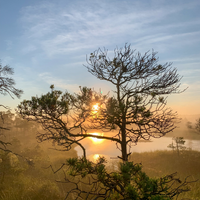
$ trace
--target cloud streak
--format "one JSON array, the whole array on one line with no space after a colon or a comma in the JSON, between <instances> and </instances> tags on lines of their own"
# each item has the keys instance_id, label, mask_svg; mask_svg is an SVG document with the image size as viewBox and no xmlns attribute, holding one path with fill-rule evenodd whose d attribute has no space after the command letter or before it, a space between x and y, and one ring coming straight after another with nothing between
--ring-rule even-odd
<instances>
[{"instance_id":1,"label":"cloud streak","mask_svg":"<svg viewBox=\"0 0 200 200\"><path fill-rule=\"evenodd\" d=\"M199 58L200 48L200 0L73 0L73 1L57 0L57 1L43 0L12 2L17 9L21 8L20 13L18 9L14 16L9 4L5 10L9 10L8 21L12 23L4 27L2 37L3 37L1 57L3 63L12 65L15 69L16 80L29 96L44 93L51 83L63 90L78 91L79 85L104 89L103 90L108 90L108 83L98 80L86 71L82 64L86 64L86 56L100 47L108 49L108 54L112 60L113 51L117 46L119 48L123 47L125 43L131 44L131 47L142 54L152 48L157 52L160 59L159 63L173 62L172 67L177 67L179 73L184 76L181 82L189 87L191 96L199 96L200 59ZM20 76L21 80L17 81Z\"/></svg>"},{"instance_id":2,"label":"cloud streak","mask_svg":"<svg viewBox=\"0 0 200 200\"><path fill-rule=\"evenodd\" d=\"M178 43L184 43L188 40L184 38L192 38L196 40L199 33L198 31L194 31L182 33L175 33L174 28L183 27L187 25L183 23L170 24L162 23L162 21L167 17L182 11L188 8L188 3L177 4L173 6L168 5L166 6L157 2L157 6L150 4L148 8L146 4L140 2L132 3L132 1L127 1L123 4L118 1L114 1L114 3L110 3L103 1L101 2L93 1L89 7L87 2L85 6L81 1L75 1L74 5L60 7L52 3L42 3L36 6L25 7L22 11L22 16L21 21L24 27L24 33L23 37L28 41L28 50L36 50L35 48L39 49L44 52L47 56L53 56L83 49L93 49L103 45L104 46L110 46L114 41L119 43L132 42L138 47L141 48L145 45L148 47L165 42L173 41L179 38ZM200 24L199 19L196 22L192 21L193 23ZM187 23L189 27L190 21L188 21Z\"/></svg>"},{"instance_id":3,"label":"cloud streak","mask_svg":"<svg viewBox=\"0 0 200 200\"><path fill-rule=\"evenodd\" d=\"M76 84L71 84L66 82L68 81L59 78L55 78L57 77L51 75L50 73L46 72L44 73L39 74L40 79L41 79L50 85L54 84L55 87L58 88L65 90L67 90L71 92L77 92L79 90L79 86Z\"/></svg>"}]
</instances>

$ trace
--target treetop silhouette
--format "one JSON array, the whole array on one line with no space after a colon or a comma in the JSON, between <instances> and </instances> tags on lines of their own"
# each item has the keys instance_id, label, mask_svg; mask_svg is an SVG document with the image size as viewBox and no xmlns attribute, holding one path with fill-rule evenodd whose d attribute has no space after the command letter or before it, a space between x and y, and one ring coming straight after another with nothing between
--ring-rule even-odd
<instances>
[{"instance_id":1,"label":"treetop silhouette","mask_svg":"<svg viewBox=\"0 0 200 200\"><path fill-rule=\"evenodd\" d=\"M91 89L86 87L80 87L80 92L76 94L55 90L52 84L51 91L40 97L32 97L32 100L24 100L18 107L18 111L25 119L37 121L41 124L46 132L38 135L39 141L52 140L67 150L71 149L71 145L76 144L82 148L84 156L86 156L85 149L80 142L87 137L94 137L114 141L121 152L121 156L119 156L123 161L127 161L130 153L127 148L141 140L141 139L148 140L152 137L158 138L164 136L175 128L175 122L177 114L167 107L166 95L174 93L180 93L180 83L181 77L177 74L177 70L172 67L172 63L158 64L158 58L154 51L151 53L147 52L143 55L132 50L130 46L126 44L124 48L114 50L114 56L111 60L107 55L107 51L99 49L90 54L89 58L87 58L87 66L88 71L99 79L107 81L115 86L113 96L105 95L98 93ZM91 129L97 129L106 133L98 136L90 134ZM94 113L93 104L98 104L98 109ZM117 134L111 136L110 131L114 129Z\"/></svg>"}]
</instances>

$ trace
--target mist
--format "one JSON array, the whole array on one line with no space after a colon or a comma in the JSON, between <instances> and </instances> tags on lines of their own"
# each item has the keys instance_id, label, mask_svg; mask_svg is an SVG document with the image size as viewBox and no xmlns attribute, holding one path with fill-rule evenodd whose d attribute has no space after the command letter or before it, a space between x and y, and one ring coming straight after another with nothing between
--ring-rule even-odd
<instances>
[{"instance_id":1,"label":"mist","mask_svg":"<svg viewBox=\"0 0 200 200\"><path fill-rule=\"evenodd\" d=\"M61 171L53 173L65 163L66 159L72 157L80 157L83 155L81 149L75 145L70 151L58 151L63 149L50 141L39 143L36 138L38 132L44 131L37 123L24 120L19 116L8 111L2 113L5 122L0 125L10 130L5 130L1 129L1 140L3 140L9 145L5 146L8 151L0 151L1 164L0 162L1 172L0 176L1 184L0 199L13 199L14 196L20 199L34 199L37 195L37 199L64 199L69 186L64 181L65 174ZM192 176L196 180L200 175L198 170L200 166L200 135L195 130L188 126L188 123L193 126L200 115L190 115L186 116L182 116L181 122L176 124L177 128L172 132L161 138L151 138L150 141L140 141L129 149L132 153L130 157L130 161L141 163L144 165L144 170L151 176L161 176L167 173L178 171L181 177L188 176ZM120 161L117 156L121 153L114 142L103 140L100 141L87 138L81 144L85 146L87 153L87 157L94 162L101 156L105 157L107 161L107 168L116 170ZM168 147L174 137L182 137L185 141L185 149L180 151L180 156L176 151L169 148ZM181 197L188 197L192 194L197 196L199 183L195 183L192 188L193 193L186 193ZM104 135L108 134L113 135L117 130L110 133L103 133ZM184 161L184 165L180 164ZM187 167L186 171L183 170Z\"/></svg>"}]
</instances>

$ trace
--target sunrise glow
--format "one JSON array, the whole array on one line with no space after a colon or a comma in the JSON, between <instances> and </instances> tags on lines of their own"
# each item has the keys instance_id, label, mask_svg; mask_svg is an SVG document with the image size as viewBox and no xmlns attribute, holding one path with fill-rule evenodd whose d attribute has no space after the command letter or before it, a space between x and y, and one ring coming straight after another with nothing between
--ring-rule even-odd
<instances>
[{"instance_id":1,"label":"sunrise glow","mask_svg":"<svg viewBox=\"0 0 200 200\"><path fill-rule=\"evenodd\" d=\"M92 108L92 113L95 114L98 112L99 108L100 108L98 103L97 103L93 105Z\"/></svg>"},{"instance_id":2,"label":"sunrise glow","mask_svg":"<svg viewBox=\"0 0 200 200\"><path fill-rule=\"evenodd\" d=\"M99 105L98 104L94 104L96 105L93 105L92 109L93 111L97 111L99 109Z\"/></svg>"},{"instance_id":3,"label":"sunrise glow","mask_svg":"<svg viewBox=\"0 0 200 200\"><path fill-rule=\"evenodd\" d=\"M104 139L99 139L95 137L90 137L90 138L93 142L94 143L102 143ZM103 136L103 134L97 133L90 133L91 135L102 136Z\"/></svg>"},{"instance_id":4,"label":"sunrise glow","mask_svg":"<svg viewBox=\"0 0 200 200\"><path fill-rule=\"evenodd\" d=\"M100 156L98 155L100 154L94 154L93 157L94 161L98 160Z\"/></svg>"}]
</instances>

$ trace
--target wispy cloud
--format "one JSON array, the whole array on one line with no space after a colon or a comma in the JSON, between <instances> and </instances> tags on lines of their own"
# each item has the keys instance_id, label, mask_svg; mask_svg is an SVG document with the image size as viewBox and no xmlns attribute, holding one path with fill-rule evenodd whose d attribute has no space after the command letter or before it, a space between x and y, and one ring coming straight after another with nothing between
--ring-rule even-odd
<instances>
[{"instance_id":1,"label":"wispy cloud","mask_svg":"<svg viewBox=\"0 0 200 200\"><path fill-rule=\"evenodd\" d=\"M125 1L121 2L117 1L110 3L104 1L100 2L95 1L93 2L87 3L79 1L74 1L76 2L72 5L60 7L52 3L42 3L36 6L25 7L22 11L22 22L24 26L24 36L29 44L28 50L34 50L33 45L43 51L49 56L64 54L71 51L85 49L95 49L100 46L110 45L117 41L117 43L133 42L137 46L140 48L144 46L154 46L151 44L162 44L162 42L168 42L182 36L183 40L180 39L182 43L186 42L185 38L192 37L200 33L192 31L185 33L169 34L169 32L173 32L173 28L182 27L187 24L182 23L168 24L164 23L165 18L176 13L188 8L188 3L176 4L172 6L168 4L164 6L157 1L152 1L156 3L149 4L138 1ZM198 25L200 22L196 21Z\"/></svg>"},{"instance_id":2,"label":"wispy cloud","mask_svg":"<svg viewBox=\"0 0 200 200\"><path fill-rule=\"evenodd\" d=\"M79 86L76 84L71 84L66 82L68 81L64 80L60 79L61 78L56 78L56 77L51 75L50 73L46 72L47 73L43 73L39 74L40 79L41 79L50 85L54 84L55 87L58 88L70 91L71 92L77 92L79 90Z\"/></svg>"},{"instance_id":3,"label":"wispy cloud","mask_svg":"<svg viewBox=\"0 0 200 200\"><path fill-rule=\"evenodd\" d=\"M79 90L79 85L98 88L102 88L104 91L111 90L108 83L98 80L90 74L83 68L83 64L86 64L85 55L89 54L100 47L108 49L108 54L112 60L113 49L123 47L125 43L131 44L131 47L142 53L147 51L153 49L157 52L160 59L159 63L173 62L172 67L176 67L179 74L184 77L181 81L184 87L189 86L190 93L184 92L191 98L198 96L200 98L199 90L200 64L199 52L200 54L200 0L172 0L168 1L164 0L114 0L110 1L106 0L75 0L71 1L61 0L54 1L50 0L36 0L34 1L19 1L14 2L11 8L7 3L9 26L4 27L2 36L2 49L1 54L2 64L8 64L15 69L14 79L24 91L24 98L28 98L33 95L45 93L50 84L55 84L56 87L65 90L75 91ZM13 12L14 7L18 9L21 8L20 12ZM179 101L185 99L180 97Z\"/></svg>"}]
</instances>

